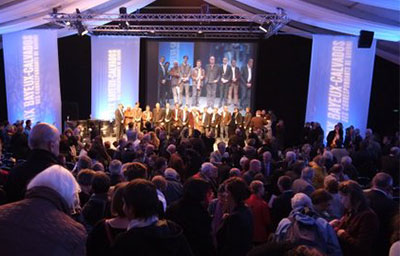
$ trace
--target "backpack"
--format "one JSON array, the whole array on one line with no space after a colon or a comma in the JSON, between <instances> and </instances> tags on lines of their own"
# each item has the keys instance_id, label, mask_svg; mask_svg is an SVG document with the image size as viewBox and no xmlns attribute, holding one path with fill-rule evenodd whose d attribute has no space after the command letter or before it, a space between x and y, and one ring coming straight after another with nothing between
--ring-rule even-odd
<instances>
[{"instance_id":1,"label":"backpack","mask_svg":"<svg viewBox=\"0 0 400 256\"><path fill-rule=\"evenodd\" d=\"M322 252L327 253L327 246L326 242L323 237L317 224L308 225L296 220L292 215L289 219L291 223L287 230L286 235L286 241L292 243L296 245L305 245L311 247L316 248Z\"/></svg>"}]
</instances>

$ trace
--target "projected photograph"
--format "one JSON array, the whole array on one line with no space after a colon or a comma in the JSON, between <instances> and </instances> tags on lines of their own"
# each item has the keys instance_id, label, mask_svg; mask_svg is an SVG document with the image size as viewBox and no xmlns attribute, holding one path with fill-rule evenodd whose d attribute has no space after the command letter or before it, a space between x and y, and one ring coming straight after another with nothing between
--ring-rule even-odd
<instances>
[{"instance_id":1,"label":"projected photograph","mask_svg":"<svg viewBox=\"0 0 400 256\"><path fill-rule=\"evenodd\" d=\"M231 111L235 106L242 110L251 106L252 92L254 87L256 64L255 55L256 57L255 45L252 43L210 42L158 42L158 63L154 63L154 69L157 64L157 100L163 107L167 102L172 105L177 103L182 106L201 108L207 107L210 108L227 106Z\"/></svg>"}]
</instances>

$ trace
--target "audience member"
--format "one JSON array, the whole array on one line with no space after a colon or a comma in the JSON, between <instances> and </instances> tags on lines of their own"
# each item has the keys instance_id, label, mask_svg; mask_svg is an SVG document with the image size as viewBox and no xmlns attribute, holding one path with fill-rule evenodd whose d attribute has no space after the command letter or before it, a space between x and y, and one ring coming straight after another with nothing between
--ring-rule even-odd
<instances>
[{"instance_id":1,"label":"audience member","mask_svg":"<svg viewBox=\"0 0 400 256\"><path fill-rule=\"evenodd\" d=\"M313 191L315 190L312 184L312 181L314 176L314 172L313 168L309 167L306 167L302 169L300 178L295 180L292 185L292 189L295 194L300 192L310 196Z\"/></svg>"},{"instance_id":2,"label":"audience member","mask_svg":"<svg viewBox=\"0 0 400 256\"><path fill-rule=\"evenodd\" d=\"M85 247L86 233L84 227L80 224L74 221L70 216L79 204L79 199L78 194L80 190L79 186L72 174L69 171L58 165L52 165L41 172L32 179L27 186L27 191L25 199L13 203L0 206L0 238L2 242L1 251L1 255L85 255ZM31 131L30 138L35 138L38 134L39 130L35 127ZM54 129L49 126L45 128L41 125L42 132L46 132L46 128Z\"/></svg>"}]
</instances>

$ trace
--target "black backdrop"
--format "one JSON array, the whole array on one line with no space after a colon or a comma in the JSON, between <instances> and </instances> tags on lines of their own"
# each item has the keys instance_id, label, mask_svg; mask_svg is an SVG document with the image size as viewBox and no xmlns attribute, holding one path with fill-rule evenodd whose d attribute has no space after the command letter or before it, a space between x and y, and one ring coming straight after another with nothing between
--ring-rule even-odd
<instances>
[{"instance_id":1,"label":"black backdrop","mask_svg":"<svg viewBox=\"0 0 400 256\"><path fill-rule=\"evenodd\" d=\"M292 142L296 141L304 121L306 108L311 51L311 40L295 36L281 35L258 42L257 73L257 84L254 102L255 108L264 108L274 110L280 118L285 120L288 139ZM61 93L63 105L63 119L68 115L72 117L77 116L81 119L89 118L91 106L91 68L90 37L69 36L58 41ZM368 126L380 134L388 134L399 130L399 108L399 66L376 56L371 95ZM6 105L3 51L1 49L0 54L0 120L6 120ZM145 98L145 92L142 81L145 74L145 66L144 60L140 69L141 82L139 96L142 102ZM141 53L143 53L145 48L144 38L141 42ZM147 57L141 54L142 60Z\"/></svg>"}]
</instances>

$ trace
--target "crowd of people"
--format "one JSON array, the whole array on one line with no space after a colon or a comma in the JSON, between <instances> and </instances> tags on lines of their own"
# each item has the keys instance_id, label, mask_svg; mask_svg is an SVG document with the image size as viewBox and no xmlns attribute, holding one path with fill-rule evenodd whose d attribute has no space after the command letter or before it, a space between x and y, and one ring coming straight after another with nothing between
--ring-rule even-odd
<instances>
[{"instance_id":1,"label":"crowd of people","mask_svg":"<svg viewBox=\"0 0 400 256\"><path fill-rule=\"evenodd\" d=\"M2 165L0 172L0 225L1 255L195 255L199 256L290 255L398 255L400 249L399 182L399 134L381 138L368 129L363 137L353 126L344 130L340 122L328 135L324 146L324 132L318 123L306 123L301 133L301 145L288 145L281 132L283 124L270 113L258 110L249 122L233 122L228 130L212 125L204 126L165 125L167 110L156 106L163 114L163 121L152 119L139 126L130 121L128 131L122 132L113 144L94 133L91 138L82 138L75 130L67 129L61 134L57 128L49 124L39 123L32 126L31 122L2 123L0 127L0 150ZM233 121L235 113L226 113ZM215 120L216 113L207 120Z\"/></svg>"},{"instance_id":2,"label":"crowd of people","mask_svg":"<svg viewBox=\"0 0 400 256\"><path fill-rule=\"evenodd\" d=\"M206 91L206 106L212 108L216 106L231 105L244 108L250 105L251 92L255 78L254 68L253 66L254 60L250 57L245 64L239 69L236 59L233 58L229 61L227 57L222 57L222 64L217 64L215 60L215 56L210 56L208 64L202 66L202 60L197 59L193 68L188 62L189 58L186 54L183 58L183 62L179 65L178 61L174 60L170 69L170 62L165 60L164 56L160 57L158 65L158 83L159 99L162 106L170 102L171 97L174 104L178 104L182 105L184 101L186 106L199 107L203 86ZM216 97L218 91L219 103Z\"/></svg>"}]
</instances>

